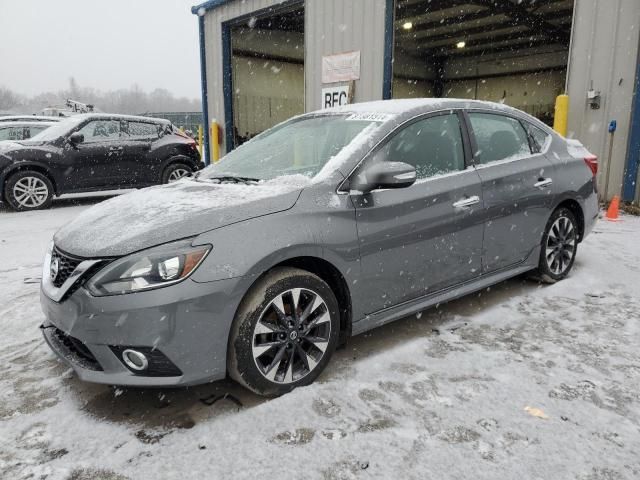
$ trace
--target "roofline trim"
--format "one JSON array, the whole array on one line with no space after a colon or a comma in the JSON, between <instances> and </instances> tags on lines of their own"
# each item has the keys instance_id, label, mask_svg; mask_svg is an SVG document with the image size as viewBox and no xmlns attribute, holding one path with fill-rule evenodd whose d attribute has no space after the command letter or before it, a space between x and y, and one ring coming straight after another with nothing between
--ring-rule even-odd
<instances>
[{"instance_id":1,"label":"roofline trim","mask_svg":"<svg viewBox=\"0 0 640 480\"><path fill-rule=\"evenodd\" d=\"M191 7L191 12L196 15L201 16L211 10L215 9L224 5L231 2L233 0L209 0L199 4ZM201 10L204 9L204 12Z\"/></svg>"}]
</instances>

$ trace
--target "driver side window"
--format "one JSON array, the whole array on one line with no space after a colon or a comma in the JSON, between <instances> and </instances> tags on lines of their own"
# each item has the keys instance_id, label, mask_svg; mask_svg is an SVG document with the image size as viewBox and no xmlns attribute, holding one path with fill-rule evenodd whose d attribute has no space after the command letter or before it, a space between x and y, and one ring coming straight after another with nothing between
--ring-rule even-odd
<instances>
[{"instance_id":1,"label":"driver side window","mask_svg":"<svg viewBox=\"0 0 640 480\"><path fill-rule=\"evenodd\" d=\"M120 122L116 120L95 120L88 123L77 132L84 134L84 143L95 142L99 142L119 140L120 134Z\"/></svg>"},{"instance_id":2,"label":"driver side window","mask_svg":"<svg viewBox=\"0 0 640 480\"><path fill-rule=\"evenodd\" d=\"M402 129L391 138L384 147L375 154L373 162L386 161L403 162L416 167L417 179L422 179L457 171L464 170L465 166L461 130L458 116L454 113L435 116L417 121Z\"/></svg>"}]
</instances>

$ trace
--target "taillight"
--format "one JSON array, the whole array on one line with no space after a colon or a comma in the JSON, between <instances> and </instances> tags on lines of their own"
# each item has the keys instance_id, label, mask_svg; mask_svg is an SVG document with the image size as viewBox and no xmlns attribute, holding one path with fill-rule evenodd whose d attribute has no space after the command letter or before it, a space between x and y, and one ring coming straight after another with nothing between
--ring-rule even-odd
<instances>
[{"instance_id":1,"label":"taillight","mask_svg":"<svg viewBox=\"0 0 640 480\"><path fill-rule=\"evenodd\" d=\"M583 158L586 164L592 172L594 178L597 174L598 170L598 160L597 156L593 155L590 155Z\"/></svg>"}]
</instances>

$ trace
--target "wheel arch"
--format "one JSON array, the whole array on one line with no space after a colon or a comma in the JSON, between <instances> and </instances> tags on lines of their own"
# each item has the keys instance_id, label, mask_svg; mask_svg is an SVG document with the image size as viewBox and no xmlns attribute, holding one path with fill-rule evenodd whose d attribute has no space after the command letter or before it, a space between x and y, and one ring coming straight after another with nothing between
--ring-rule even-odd
<instances>
[{"instance_id":1,"label":"wheel arch","mask_svg":"<svg viewBox=\"0 0 640 480\"><path fill-rule=\"evenodd\" d=\"M291 267L300 269L316 275L328 284L336 297L339 306L340 320L340 328L339 345L344 345L351 335L352 327L352 308L351 293L347 283L343 275L337 267L325 259L316 256L304 255L287 258L272 265L271 267L265 270L259 275L253 278L251 284L247 289L245 295L250 291L252 287L274 269L282 267Z\"/></svg>"},{"instance_id":2,"label":"wheel arch","mask_svg":"<svg viewBox=\"0 0 640 480\"><path fill-rule=\"evenodd\" d=\"M197 170L197 165L195 161L191 158L185 155L178 154L170 156L164 163L162 171L163 171L172 164L181 163L187 164Z\"/></svg>"},{"instance_id":3,"label":"wheel arch","mask_svg":"<svg viewBox=\"0 0 640 480\"><path fill-rule=\"evenodd\" d=\"M578 224L578 228L579 242L581 242L584 237L585 227L585 220L584 211L579 201L574 198L568 197L567 198L561 199L552 212L551 215L556 211L561 208L566 208L573 213L576 218Z\"/></svg>"},{"instance_id":4,"label":"wheel arch","mask_svg":"<svg viewBox=\"0 0 640 480\"><path fill-rule=\"evenodd\" d=\"M12 165L1 174L0 181L1 189L3 193L7 182L11 176L20 171L35 171L47 177L53 185L54 195L58 195L59 191L57 182L55 177L47 167L34 163L28 163L23 162Z\"/></svg>"}]
</instances>

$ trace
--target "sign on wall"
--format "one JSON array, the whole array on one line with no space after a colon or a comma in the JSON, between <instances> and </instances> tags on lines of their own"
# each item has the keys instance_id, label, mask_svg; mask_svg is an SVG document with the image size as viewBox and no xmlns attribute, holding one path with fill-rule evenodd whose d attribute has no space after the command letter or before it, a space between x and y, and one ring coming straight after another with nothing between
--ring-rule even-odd
<instances>
[{"instance_id":1,"label":"sign on wall","mask_svg":"<svg viewBox=\"0 0 640 480\"><path fill-rule=\"evenodd\" d=\"M342 82L360 79L360 51L355 51L322 57L322 84Z\"/></svg>"},{"instance_id":2,"label":"sign on wall","mask_svg":"<svg viewBox=\"0 0 640 480\"><path fill-rule=\"evenodd\" d=\"M340 86L335 86L322 88L322 93L321 108L323 109L351 104L350 85L342 85Z\"/></svg>"}]
</instances>

